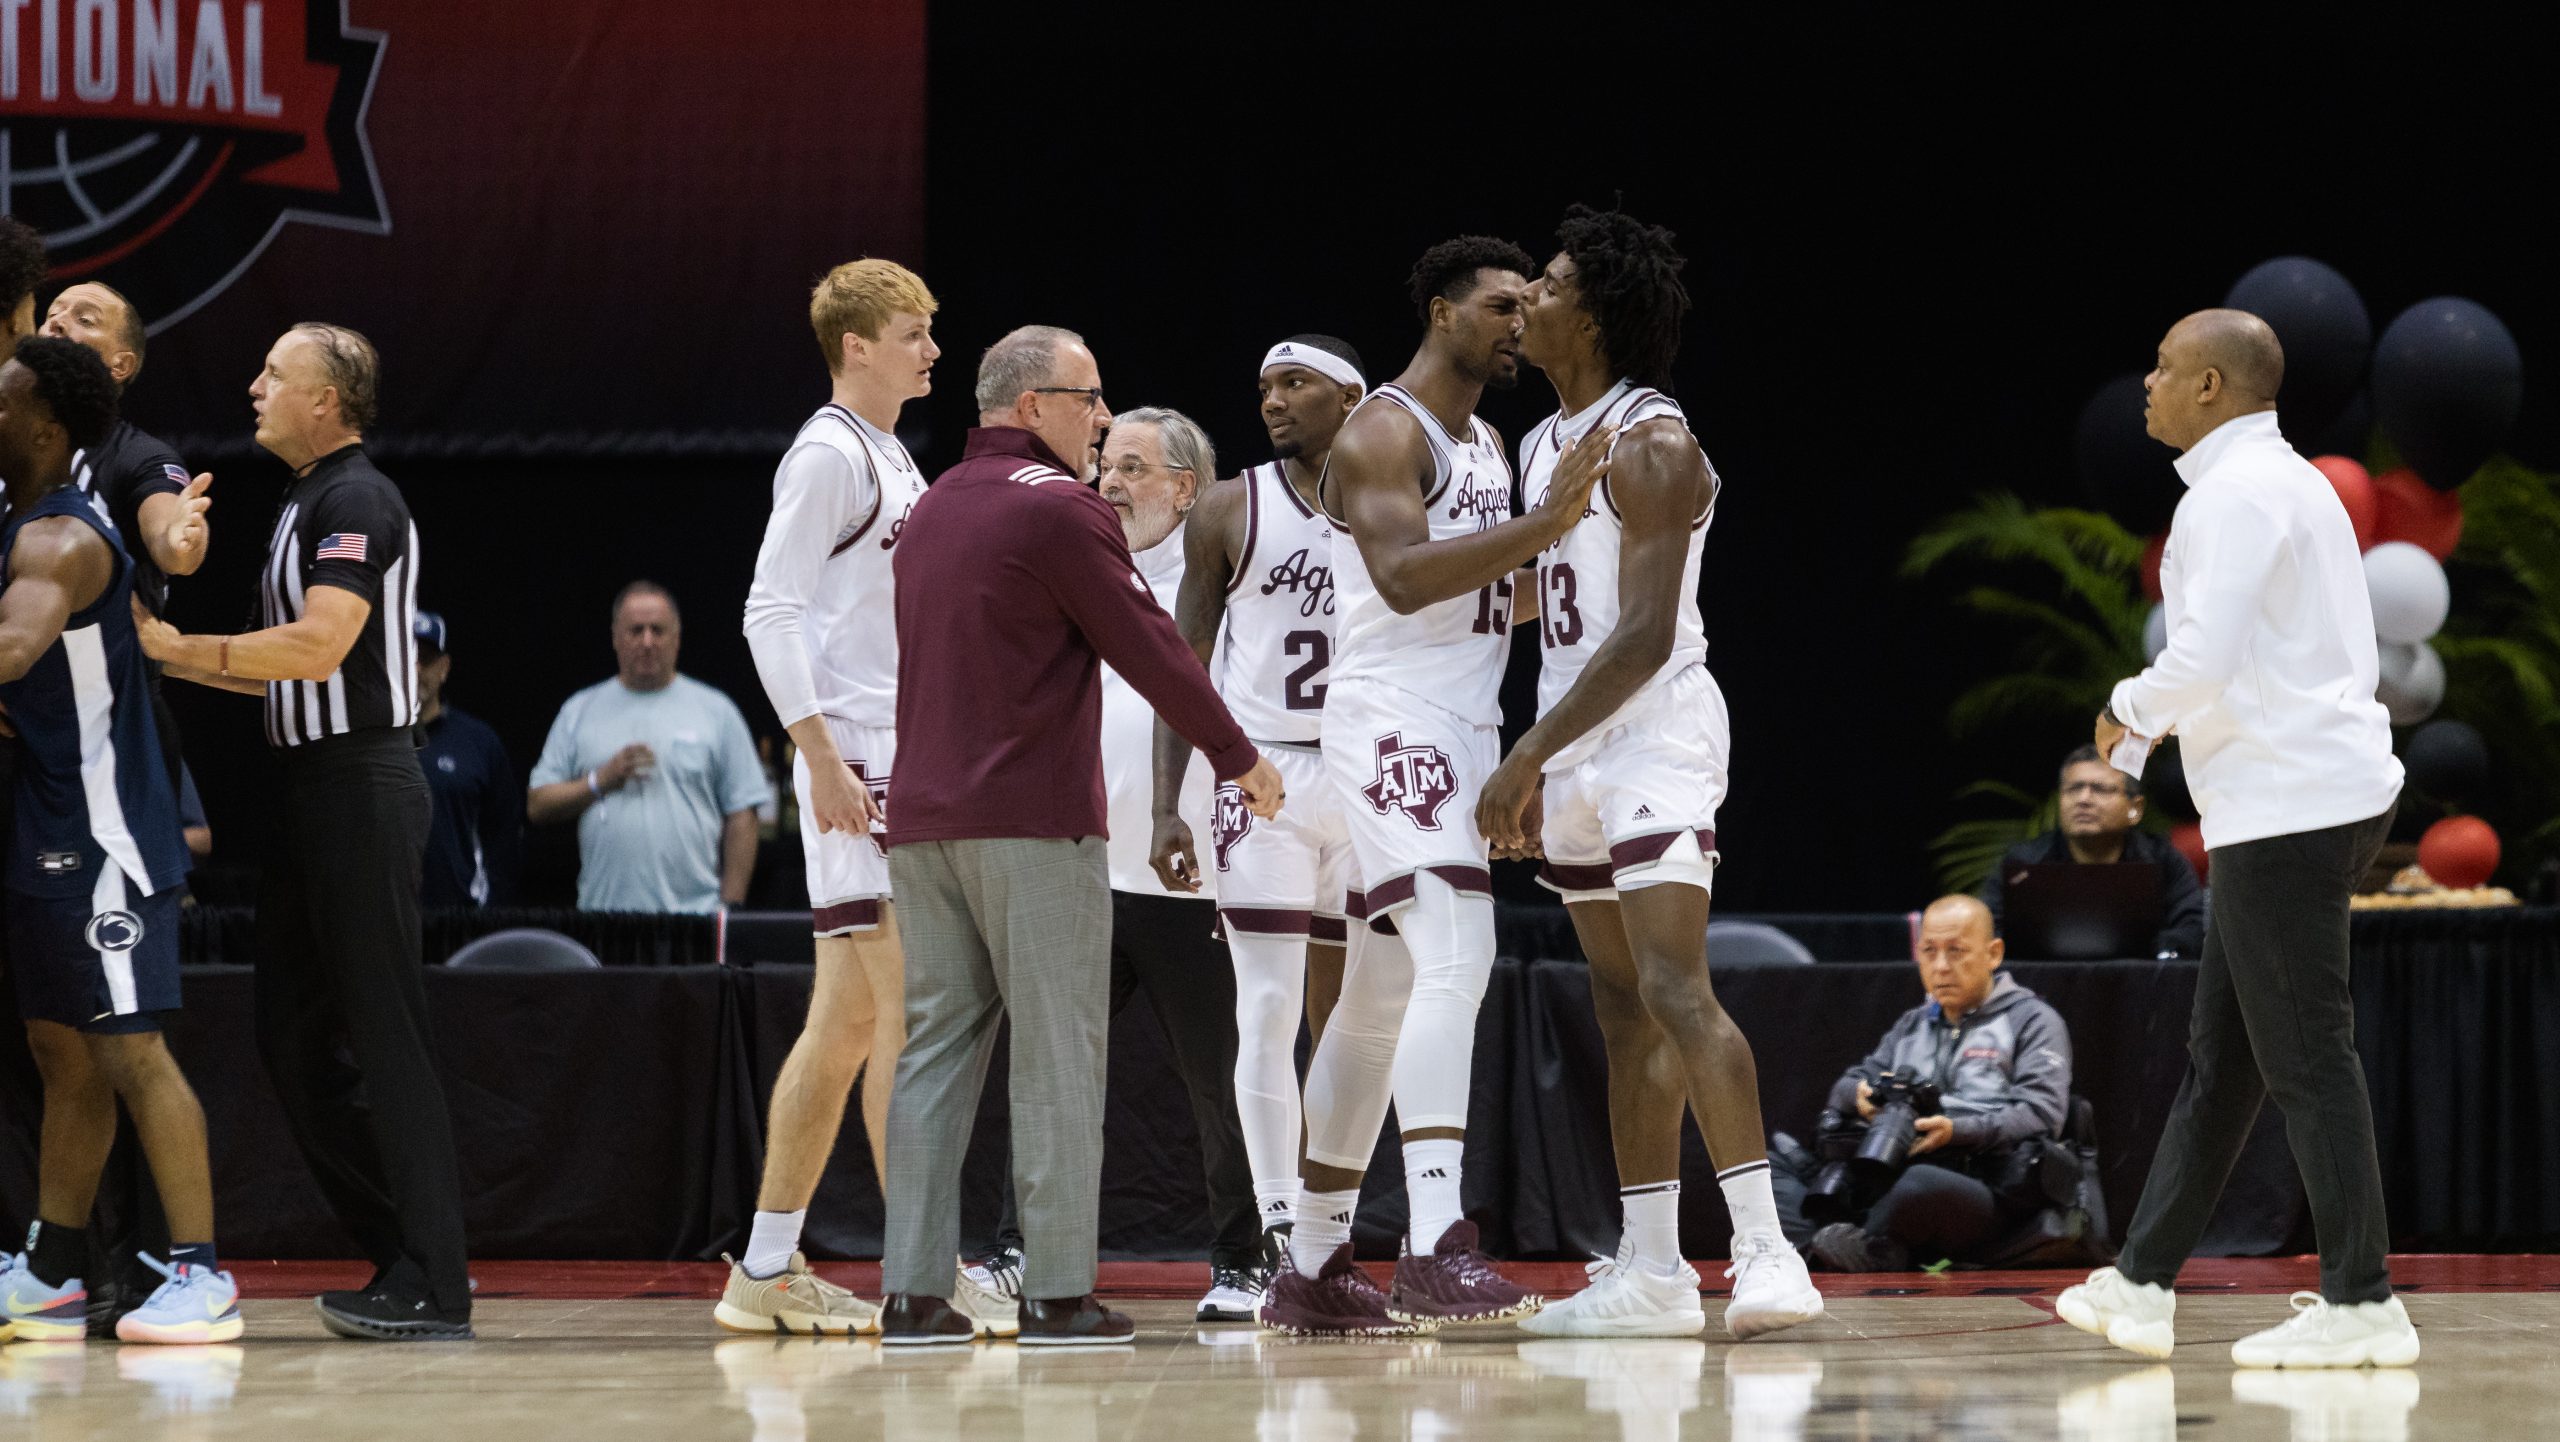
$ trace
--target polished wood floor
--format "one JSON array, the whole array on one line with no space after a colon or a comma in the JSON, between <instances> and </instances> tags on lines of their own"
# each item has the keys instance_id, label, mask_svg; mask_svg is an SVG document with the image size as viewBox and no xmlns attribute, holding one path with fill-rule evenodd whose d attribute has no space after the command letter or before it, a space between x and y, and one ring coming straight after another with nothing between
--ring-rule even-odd
<instances>
[{"instance_id":1,"label":"polished wood floor","mask_svg":"<svg viewBox=\"0 0 2560 1442\"><path fill-rule=\"evenodd\" d=\"M2560 1437L2560 1258L2417 1259L2394 1264L2428 1353L2406 1373L2251 1374L2228 1365L2227 1343L2284 1315L2284 1292L2310 1276L2306 1261L2201 1264L2181 1304L2179 1357L2149 1365L2056 1322L2049 1310L2053 1273L1837 1279L1825 1320L1746 1347L1724 1341L1588 1342L1535 1339L1508 1327L1457 1330L1399 1345L1297 1342L1188 1320L1198 1267L1112 1267L1104 1279L1143 1326L1135 1347L1043 1352L1000 1343L917 1355L868 1343L729 1336L709 1319L720 1269L685 1265L483 1264L476 1343L393 1346L328 1339L306 1299L311 1289L350 1281L344 1267L244 1266L250 1334L241 1345L195 1348L19 1343L0 1347L0 1438L370 1439L722 1439L726 1442L1018 1438L1026 1442L1495 1438L1752 1439L2292 1439L2297 1442ZM1580 1269L1545 1268L1535 1283L1561 1289ZM858 1286L873 1268L828 1268Z\"/></svg>"}]
</instances>

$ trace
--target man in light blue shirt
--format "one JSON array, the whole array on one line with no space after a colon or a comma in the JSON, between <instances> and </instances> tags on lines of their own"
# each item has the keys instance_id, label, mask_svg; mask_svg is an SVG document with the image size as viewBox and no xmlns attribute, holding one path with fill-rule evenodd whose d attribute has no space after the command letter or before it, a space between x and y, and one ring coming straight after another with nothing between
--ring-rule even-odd
<instances>
[{"instance_id":1,"label":"man in light blue shirt","mask_svg":"<svg viewBox=\"0 0 2560 1442\"><path fill-rule=\"evenodd\" d=\"M773 796L741 712L722 692L676 672L682 625L672 596L656 583L636 580L617 597L612 616L618 676L572 695L555 720L531 777L526 816L535 825L578 819L581 857L578 904L581 910L650 913L708 913L744 900L759 840L757 809Z\"/></svg>"}]
</instances>

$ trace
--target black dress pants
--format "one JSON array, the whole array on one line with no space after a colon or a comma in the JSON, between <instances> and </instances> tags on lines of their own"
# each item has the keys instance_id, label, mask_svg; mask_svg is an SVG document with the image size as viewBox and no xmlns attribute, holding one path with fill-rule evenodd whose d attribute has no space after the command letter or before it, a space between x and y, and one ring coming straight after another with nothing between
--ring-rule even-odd
<instances>
[{"instance_id":1,"label":"black dress pants","mask_svg":"<svg viewBox=\"0 0 2560 1442\"><path fill-rule=\"evenodd\" d=\"M2191 1021L2190 1059L2117 1267L2130 1281L2169 1286L2200 1237L2267 1096L2279 1105L2310 1206L2321 1260L2321 1295L2336 1305L2380 1301L2391 1295L2386 1259L2389 1233L2367 1090L2356 1048L2349 982L2349 898L2388 834L2390 811L2366 821L2217 848L2210 853L2212 893Z\"/></svg>"},{"instance_id":2,"label":"black dress pants","mask_svg":"<svg viewBox=\"0 0 2560 1442\"><path fill-rule=\"evenodd\" d=\"M418 893L431 804L408 729L357 732L281 750L276 828L260 875L257 911L256 1013L260 1050L294 1136L328 1202L393 1292L428 1299L439 1311L468 1313L469 1299L457 1162L445 1094L438 1074L423 994Z\"/></svg>"},{"instance_id":3,"label":"black dress pants","mask_svg":"<svg viewBox=\"0 0 2560 1442\"><path fill-rule=\"evenodd\" d=\"M1260 1222L1233 1089L1238 1047L1234 971L1228 947L1215 932L1215 903L1207 900L1112 891L1111 1011L1114 1016L1142 989L1172 1051L1175 1068L1186 1089L1202 1154L1212 1237L1210 1257L1213 1266L1249 1267L1258 1264L1262 1246ZM997 1245L1021 1247L1011 1188L1007 1189Z\"/></svg>"}]
</instances>

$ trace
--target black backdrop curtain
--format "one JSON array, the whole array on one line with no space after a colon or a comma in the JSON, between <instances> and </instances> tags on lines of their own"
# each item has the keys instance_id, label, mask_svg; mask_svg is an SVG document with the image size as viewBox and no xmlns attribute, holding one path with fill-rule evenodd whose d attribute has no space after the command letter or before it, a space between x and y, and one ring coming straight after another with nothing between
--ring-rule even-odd
<instances>
[{"instance_id":1,"label":"black backdrop curtain","mask_svg":"<svg viewBox=\"0 0 2560 1442\"><path fill-rule=\"evenodd\" d=\"M462 1147L472 1247L487 1257L706 1258L735 1247L754 1204L764 1102L808 1003L806 966L629 965L573 974L431 971L428 988ZM2405 1249L2526 1248L2560 1236L2560 1111L2541 1059L2560 1045L2560 912L2359 916L2354 991L2397 1243ZM1572 956L1513 955L1552 933L1508 928L1479 1023L1466 1200L1500 1255L1568 1257L1611 1249L1618 1229L1601 1049L1583 968ZM170 1041L205 1102L212 1127L222 1244L232 1256L348 1256L290 1143L255 1055L246 967L196 965ZM2050 999L2073 1026L2078 1086L2096 1108L2111 1214L2128 1220L2179 1073L2194 969L2187 962L2019 963L2018 978ZM1208 1242L1197 1149L1164 1042L1146 1008L1129 1008L1113 1027L1102 1228L1106 1255L1128 1258L1201 1256ZM1830 1084L1916 996L1907 963L1718 969L1714 984L1756 1048L1769 1124L1804 1134ZM2300 1192L2271 1107L2236 1173L2204 1252L2259 1255L2308 1245ZM876 1255L881 1215L857 1112L853 1110L811 1216L810 1247L819 1256ZM16 1029L0 1047L0 1218L14 1226L32 1210L39 1088ZM1001 1048L968 1164L968 1237L991 1230L1002 1181L1004 1086ZM1717 1256L1727 1236L1721 1199L1693 1129L1685 1153L1684 1239L1692 1255ZM1403 1218L1400 1158L1390 1135L1381 1139L1363 1208L1363 1253L1390 1256ZM715 937L708 922L673 922L655 945L627 937L626 955L683 954Z\"/></svg>"}]
</instances>

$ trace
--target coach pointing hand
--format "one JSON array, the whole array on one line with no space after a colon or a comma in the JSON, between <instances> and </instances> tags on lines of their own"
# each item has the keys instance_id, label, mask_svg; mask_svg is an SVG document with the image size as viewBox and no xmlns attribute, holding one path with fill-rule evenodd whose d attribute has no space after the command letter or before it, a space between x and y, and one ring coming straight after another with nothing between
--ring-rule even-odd
<instances>
[{"instance_id":1,"label":"coach pointing hand","mask_svg":"<svg viewBox=\"0 0 2560 1442\"><path fill-rule=\"evenodd\" d=\"M982 423L968 435L964 457L914 504L895 552L899 754L890 790L887 843L905 950L908 1041L896 1073L889 1117L884 1340L896 1345L968 1342L975 1326L954 1308L961 1166L1000 1018L1010 1016L1015 1188L1026 1244L1018 1338L1026 1346L1127 1342L1133 1326L1094 1299L1112 914L1106 870L1099 663L1108 662L1266 818L1279 809L1281 781L1224 708L1202 666L1135 568L1115 510L1085 483L1110 418L1093 355L1073 332L1035 325L1005 335L984 355L975 389Z\"/></svg>"}]
</instances>

